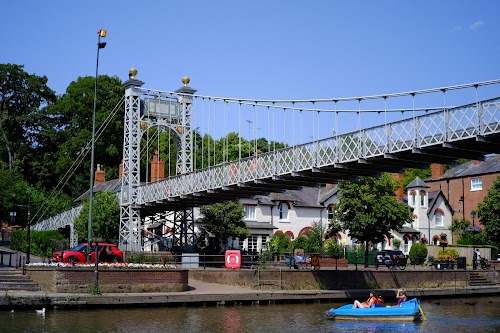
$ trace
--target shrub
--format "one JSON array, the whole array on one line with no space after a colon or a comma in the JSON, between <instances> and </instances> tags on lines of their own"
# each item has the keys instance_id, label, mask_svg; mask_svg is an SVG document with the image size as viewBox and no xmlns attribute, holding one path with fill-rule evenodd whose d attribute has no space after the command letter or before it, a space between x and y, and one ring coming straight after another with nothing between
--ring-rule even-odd
<instances>
[{"instance_id":1,"label":"shrub","mask_svg":"<svg viewBox=\"0 0 500 333\"><path fill-rule=\"evenodd\" d=\"M333 257L337 257L338 259L340 252L341 254L342 248L341 246L336 239L329 239L325 241L323 246L326 254Z\"/></svg>"},{"instance_id":2,"label":"shrub","mask_svg":"<svg viewBox=\"0 0 500 333\"><path fill-rule=\"evenodd\" d=\"M428 252L427 248L425 244L418 242L420 243L413 244L410 249L409 254L410 263L413 264L421 265L424 263L427 256Z\"/></svg>"}]
</instances>

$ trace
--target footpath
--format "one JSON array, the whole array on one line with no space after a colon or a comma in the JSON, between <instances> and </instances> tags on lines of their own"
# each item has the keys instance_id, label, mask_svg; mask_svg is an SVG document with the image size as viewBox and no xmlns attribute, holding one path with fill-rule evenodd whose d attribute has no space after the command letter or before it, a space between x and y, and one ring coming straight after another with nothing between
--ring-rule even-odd
<instances>
[{"instance_id":1,"label":"footpath","mask_svg":"<svg viewBox=\"0 0 500 333\"><path fill-rule=\"evenodd\" d=\"M102 308L155 306L210 305L238 305L288 303L303 303L326 302L344 303L351 302L355 299L366 299L371 291L366 289L340 290L265 290L198 281L190 279L188 283L188 290L183 292L125 293L106 293L99 295L95 295L88 293L57 293L38 291L6 291L0 293L0 308L7 309L62 308ZM457 297L500 296L500 284L488 286L472 286L452 288L422 288L406 289L407 295L411 298L416 297L420 299L433 299ZM389 302L395 298L395 290L376 290ZM0 270L14 268L0 265ZM35 263L39 258L34 257L30 260Z\"/></svg>"}]
</instances>

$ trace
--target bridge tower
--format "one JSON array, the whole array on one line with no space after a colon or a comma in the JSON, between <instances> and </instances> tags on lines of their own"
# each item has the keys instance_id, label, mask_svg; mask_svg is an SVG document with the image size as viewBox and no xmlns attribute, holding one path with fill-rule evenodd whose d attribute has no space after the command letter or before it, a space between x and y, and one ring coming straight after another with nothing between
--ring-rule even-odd
<instances>
[{"instance_id":1,"label":"bridge tower","mask_svg":"<svg viewBox=\"0 0 500 333\"><path fill-rule=\"evenodd\" d=\"M138 71L132 68L129 74L129 79L124 83L125 89L125 104L122 183L120 197L120 221L119 240L120 248L127 251L142 251L142 241L141 198L139 198L141 149L140 142L143 134L150 124L168 127L170 134L175 136L179 143L178 146L176 174L185 174L193 171L193 134L191 128L191 113L193 94L197 91L188 86L189 78L183 77L184 86L168 96L157 96L158 100L175 98L177 103L168 102L168 107L166 113L160 106L154 113L155 117L149 118L150 113L144 110L155 106L156 99L149 99L145 102L141 97L143 93L140 87L145 83L135 78ZM194 221L193 208L171 212L165 212L167 216L171 216L175 231L174 246L183 246L194 245ZM172 112L176 114L173 119L171 115Z\"/></svg>"}]
</instances>

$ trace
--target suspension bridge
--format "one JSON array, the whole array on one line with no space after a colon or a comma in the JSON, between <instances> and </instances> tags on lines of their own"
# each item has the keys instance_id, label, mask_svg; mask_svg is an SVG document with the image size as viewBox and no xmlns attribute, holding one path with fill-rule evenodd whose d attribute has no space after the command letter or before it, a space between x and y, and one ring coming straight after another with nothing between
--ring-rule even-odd
<instances>
[{"instance_id":1,"label":"suspension bridge","mask_svg":"<svg viewBox=\"0 0 500 333\"><path fill-rule=\"evenodd\" d=\"M120 246L129 250L142 250L144 243L142 233L145 219L159 213L173 225L175 245L184 246L194 243L194 207L286 190L337 182L343 179L351 180L361 176L378 176L383 172L402 173L405 168L428 168L431 163L450 163L459 158L483 160L485 155L500 152L500 102L498 80L398 93L355 97L299 100L262 100L198 95L187 77L183 78L183 87L171 92L143 88L144 83L136 78L137 71L131 70L125 88L124 106L118 105L116 109L124 111L123 169L120 194ZM141 159L147 158L140 145L141 138L152 129L156 129L156 133L167 132L177 141L176 162L175 176L152 182L140 172ZM33 225L36 230L55 229L70 225L72 245L77 243L73 222L81 210L79 206ZM203 140L200 144L201 132L214 140Z\"/></svg>"}]
</instances>

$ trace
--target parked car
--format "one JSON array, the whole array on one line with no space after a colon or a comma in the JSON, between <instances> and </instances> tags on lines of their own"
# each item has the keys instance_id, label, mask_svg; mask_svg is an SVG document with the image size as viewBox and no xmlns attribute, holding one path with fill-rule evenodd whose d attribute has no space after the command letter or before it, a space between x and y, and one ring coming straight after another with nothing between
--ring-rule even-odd
<instances>
[{"instance_id":1,"label":"parked car","mask_svg":"<svg viewBox=\"0 0 500 333\"><path fill-rule=\"evenodd\" d=\"M82 263L87 262L87 243L82 243L69 250L58 251L53 254L53 260L57 262L72 263ZM123 254L121 250L119 250L115 244L105 243L98 243L99 262L123 262ZM95 243L91 245L91 262L95 262Z\"/></svg>"},{"instance_id":2,"label":"parked car","mask_svg":"<svg viewBox=\"0 0 500 333\"><path fill-rule=\"evenodd\" d=\"M500 261L500 254L499 252L496 256L496 260L499 261Z\"/></svg>"},{"instance_id":3,"label":"parked car","mask_svg":"<svg viewBox=\"0 0 500 333\"><path fill-rule=\"evenodd\" d=\"M406 267L408 258L402 251L394 250L383 250L377 252L376 263L376 267L383 265L387 266L389 268L395 268L396 266L403 270Z\"/></svg>"}]
</instances>

